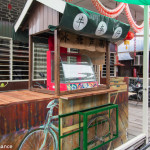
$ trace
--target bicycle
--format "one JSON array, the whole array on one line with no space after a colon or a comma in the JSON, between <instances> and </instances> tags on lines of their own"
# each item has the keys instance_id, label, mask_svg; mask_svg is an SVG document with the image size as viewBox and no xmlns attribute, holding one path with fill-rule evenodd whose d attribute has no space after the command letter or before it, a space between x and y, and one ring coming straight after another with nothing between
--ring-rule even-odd
<instances>
[{"instance_id":1,"label":"bicycle","mask_svg":"<svg viewBox=\"0 0 150 150\"><path fill-rule=\"evenodd\" d=\"M55 132L59 133L58 132L58 127L57 127L53 124L52 120L57 119L58 119L58 115L54 116L53 117L53 112L54 108L57 108L58 104L58 100L56 99L48 103L47 108L49 108L49 110L46 117L46 121L43 125L38 128L33 130L28 133L27 134L24 138L20 144L18 148L18 150L50 150L48 149L58 150L58 143L57 136Z\"/></svg>"},{"instance_id":2,"label":"bicycle","mask_svg":"<svg viewBox=\"0 0 150 150\"><path fill-rule=\"evenodd\" d=\"M58 140L55 131L58 133L58 127L55 126L51 121L58 118L58 114L57 116L53 116L52 117L54 108L58 106L58 100L54 99L56 100L51 101L47 106L47 108L51 109L48 112L46 118L46 120L43 126L40 126L40 127L30 131L23 139L20 144L18 148L18 150L58 150ZM93 140L92 138L91 144L98 144L99 142L102 143L106 142L107 140L112 138L113 136L113 134L112 119L108 118L107 114L99 114L94 116L89 120L88 124L88 128L89 128L95 124L96 124L96 128L98 128L101 130L101 134L99 136L96 131ZM110 142L99 148L98 150L105 150L110 148L111 144L111 142ZM81 134L81 146L80 148L82 149L83 138Z\"/></svg>"}]
</instances>

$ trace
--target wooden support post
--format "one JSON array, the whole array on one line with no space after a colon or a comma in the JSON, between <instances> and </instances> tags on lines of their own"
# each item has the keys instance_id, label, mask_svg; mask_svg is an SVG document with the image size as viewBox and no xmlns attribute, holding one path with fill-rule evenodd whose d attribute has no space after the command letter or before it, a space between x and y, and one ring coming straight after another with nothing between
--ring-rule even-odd
<instances>
[{"instance_id":1,"label":"wooden support post","mask_svg":"<svg viewBox=\"0 0 150 150\"><path fill-rule=\"evenodd\" d=\"M109 42L107 42L106 45L106 87L109 88L110 88L110 55Z\"/></svg>"},{"instance_id":2,"label":"wooden support post","mask_svg":"<svg viewBox=\"0 0 150 150\"><path fill-rule=\"evenodd\" d=\"M55 95L58 96L60 95L60 42L59 35L57 30L55 30L54 33L54 41L55 45L54 60L54 72L55 86Z\"/></svg>"},{"instance_id":3,"label":"wooden support post","mask_svg":"<svg viewBox=\"0 0 150 150\"><path fill-rule=\"evenodd\" d=\"M33 56L33 46L32 39L32 35L29 35L29 76L28 89L31 90L32 86L32 72L33 60L32 62Z\"/></svg>"}]
</instances>

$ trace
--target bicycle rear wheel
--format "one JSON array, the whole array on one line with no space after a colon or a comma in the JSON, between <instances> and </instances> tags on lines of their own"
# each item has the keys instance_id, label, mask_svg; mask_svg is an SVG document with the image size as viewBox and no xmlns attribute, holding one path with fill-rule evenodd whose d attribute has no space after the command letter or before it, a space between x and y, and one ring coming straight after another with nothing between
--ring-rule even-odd
<instances>
[{"instance_id":1,"label":"bicycle rear wheel","mask_svg":"<svg viewBox=\"0 0 150 150\"><path fill-rule=\"evenodd\" d=\"M39 150L41 146L43 143L45 135L44 130L43 128L41 128L33 130L26 135L20 144L18 149L21 150ZM56 146L55 138L54 137L52 133L50 132L48 132L47 135L46 142L42 150L55 150Z\"/></svg>"}]
</instances>

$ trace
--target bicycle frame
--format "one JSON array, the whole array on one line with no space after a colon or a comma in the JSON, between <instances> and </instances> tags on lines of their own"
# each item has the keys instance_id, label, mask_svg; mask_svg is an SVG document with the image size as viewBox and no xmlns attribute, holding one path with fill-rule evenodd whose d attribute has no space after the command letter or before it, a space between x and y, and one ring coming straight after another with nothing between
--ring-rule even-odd
<instances>
[{"instance_id":1,"label":"bicycle frame","mask_svg":"<svg viewBox=\"0 0 150 150\"><path fill-rule=\"evenodd\" d=\"M43 128L44 128L45 135L43 143L40 148L39 150L42 150L46 142L48 132L51 132L53 135L55 139L57 139L56 132L55 134L54 129L57 133L58 131L58 127L57 127L52 123L51 122L52 120L57 119L58 119L58 115L56 116L52 116L54 108L58 105L57 103L56 105L55 100L51 101L47 106L47 108L49 108L50 109L47 114L46 121L47 119L47 123L44 125L40 127ZM56 147L58 145L58 141L56 141ZM55 104L51 105L53 101L53 103ZM56 148L57 150L57 147Z\"/></svg>"}]
</instances>

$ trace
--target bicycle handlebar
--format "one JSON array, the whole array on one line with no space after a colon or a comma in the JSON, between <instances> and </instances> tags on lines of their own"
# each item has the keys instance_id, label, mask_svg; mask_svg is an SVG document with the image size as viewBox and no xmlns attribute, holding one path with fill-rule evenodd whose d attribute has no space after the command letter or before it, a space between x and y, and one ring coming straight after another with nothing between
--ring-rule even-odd
<instances>
[{"instance_id":1,"label":"bicycle handlebar","mask_svg":"<svg viewBox=\"0 0 150 150\"><path fill-rule=\"evenodd\" d=\"M47 108L51 108L57 105L58 105L59 102L58 99L55 99L50 102L49 103L47 106Z\"/></svg>"}]
</instances>

